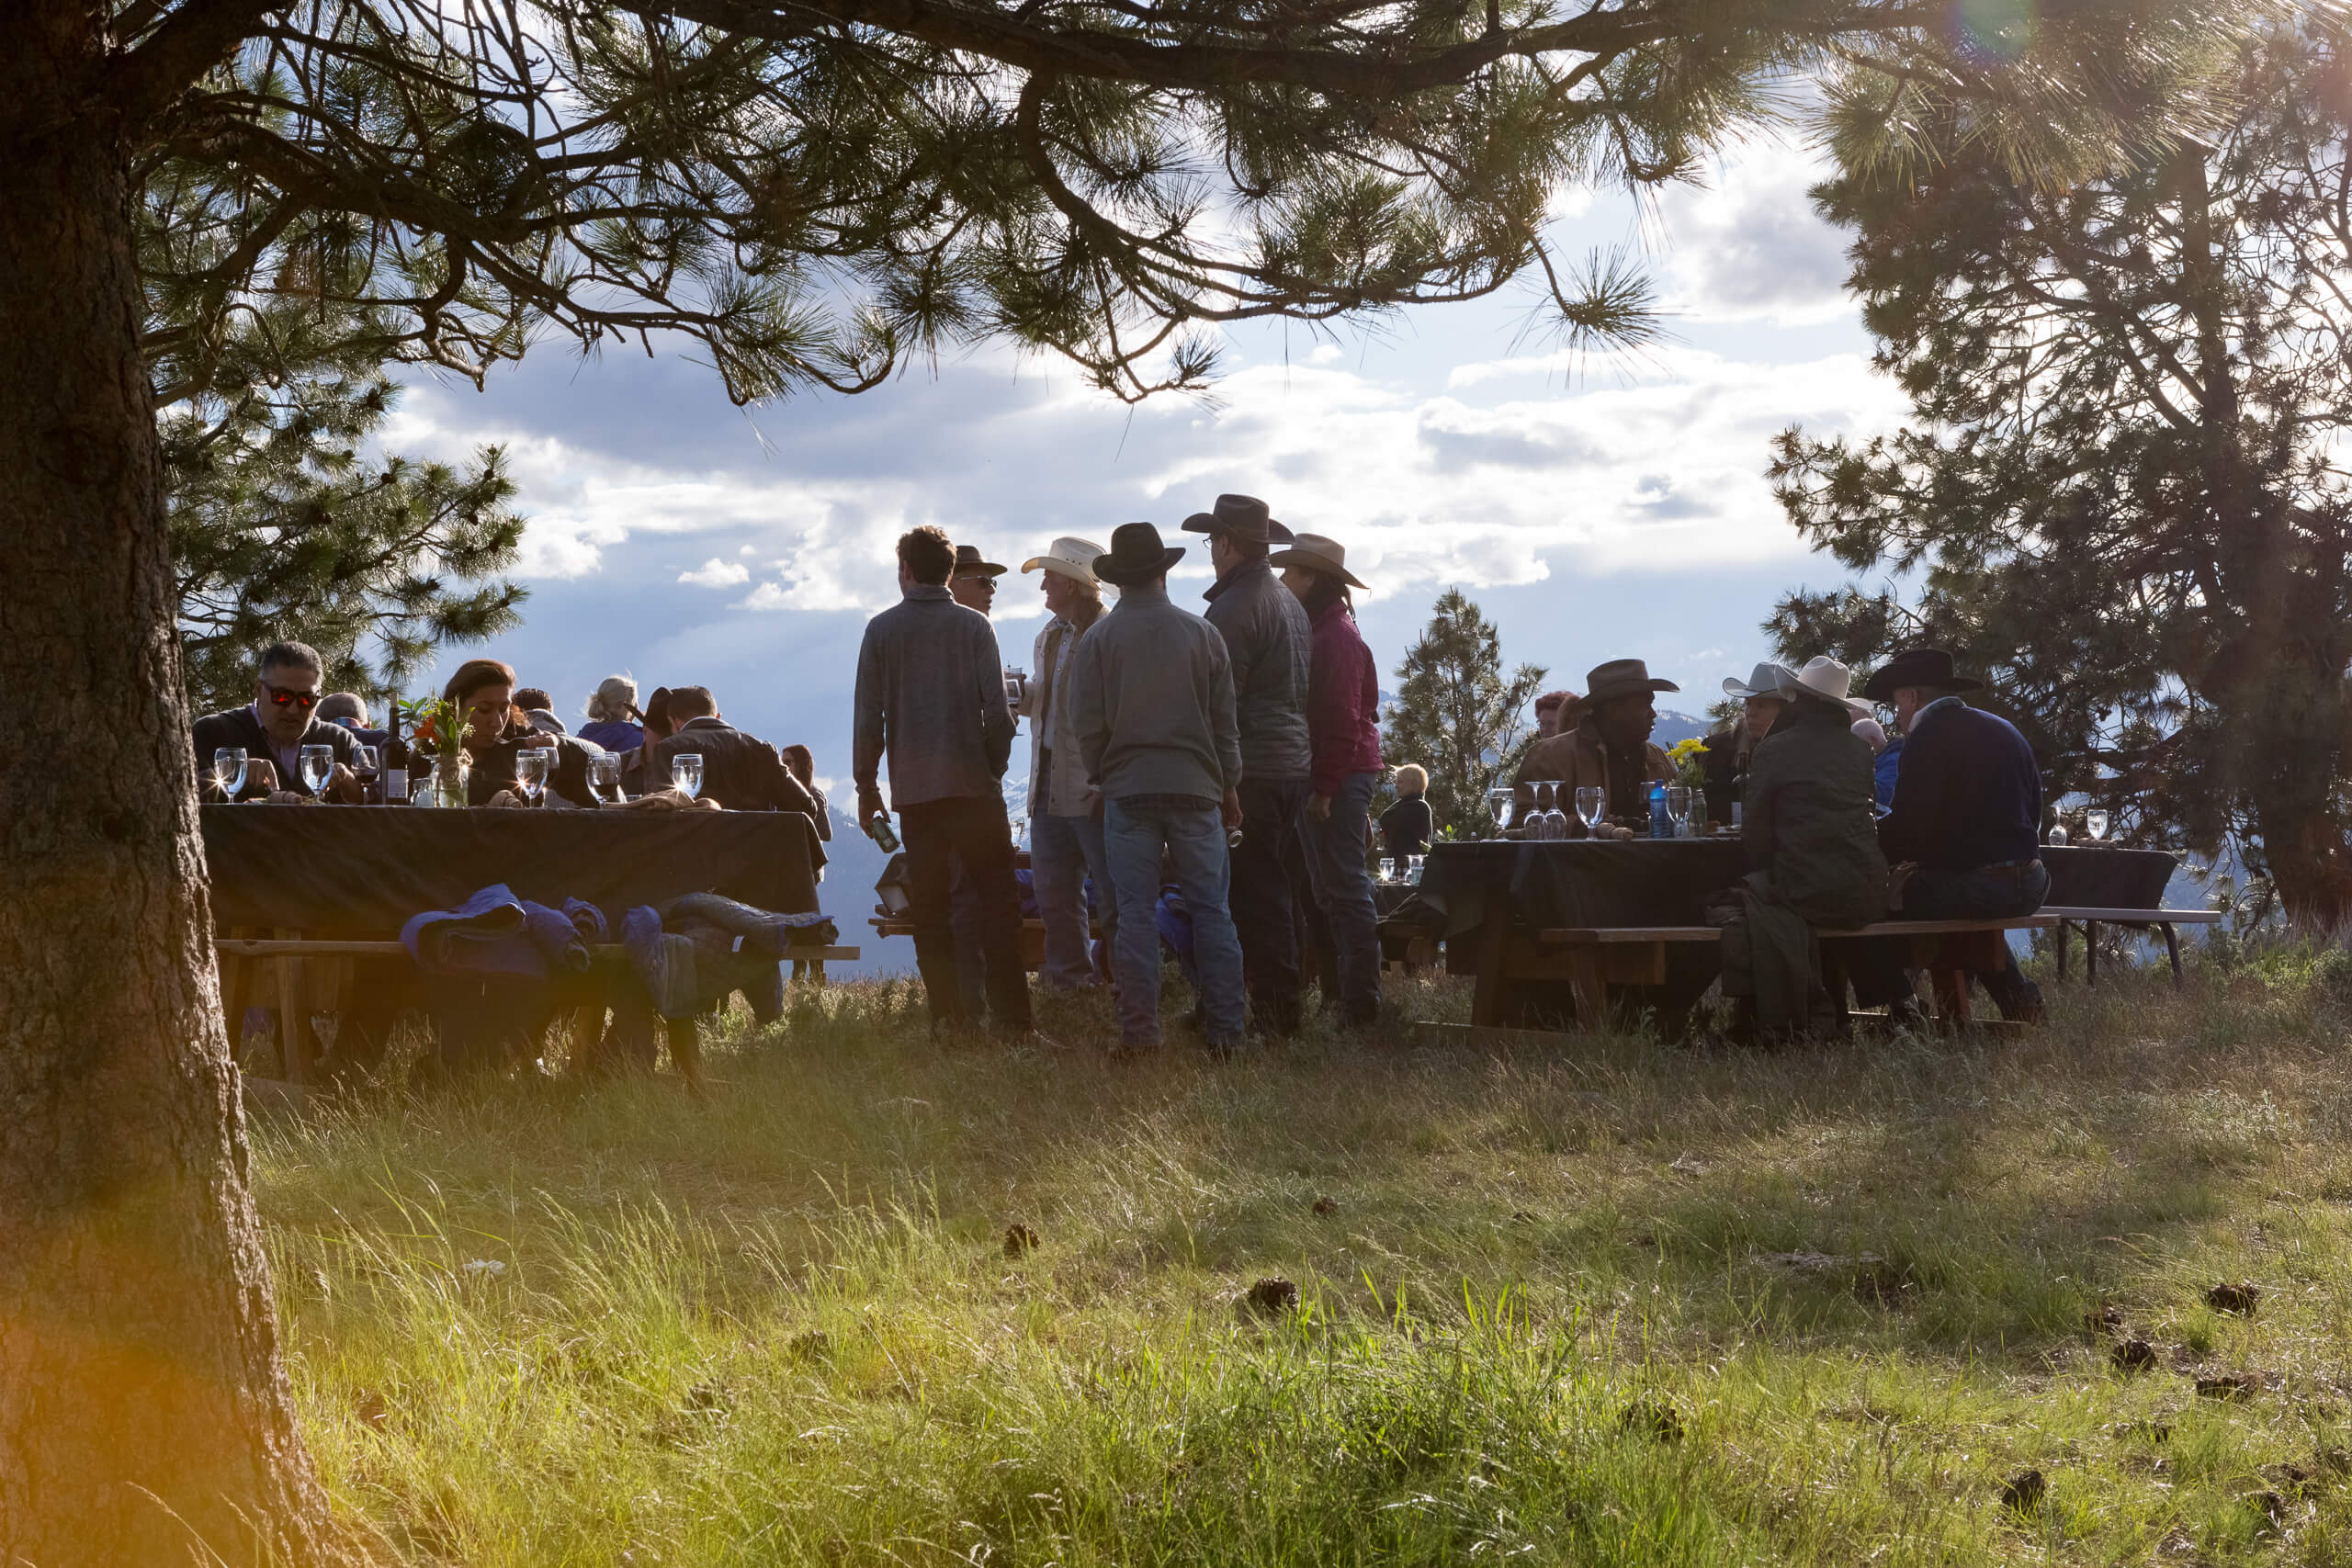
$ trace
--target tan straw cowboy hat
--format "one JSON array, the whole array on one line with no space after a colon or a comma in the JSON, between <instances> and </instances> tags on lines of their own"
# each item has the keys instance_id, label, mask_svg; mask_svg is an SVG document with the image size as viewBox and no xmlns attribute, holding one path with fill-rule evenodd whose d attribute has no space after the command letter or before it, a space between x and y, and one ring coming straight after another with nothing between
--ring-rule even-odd
<instances>
[{"instance_id":1,"label":"tan straw cowboy hat","mask_svg":"<svg viewBox=\"0 0 2352 1568\"><path fill-rule=\"evenodd\" d=\"M1794 694L1823 699L1844 708L1853 719L1872 717L1872 705L1868 702L1849 697L1851 677L1849 667L1828 656L1816 656L1796 672L1782 671L1790 677L1782 682L1784 690L1793 688Z\"/></svg>"},{"instance_id":2,"label":"tan straw cowboy hat","mask_svg":"<svg viewBox=\"0 0 2352 1568\"><path fill-rule=\"evenodd\" d=\"M1046 551L1023 562L1020 570L1023 574L1041 570L1069 577L1090 584L1097 581L1093 563L1097 558L1106 553L1102 546L1092 541L1074 536L1057 537Z\"/></svg>"},{"instance_id":3,"label":"tan straw cowboy hat","mask_svg":"<svg viewBox=\"0 0 2352 1568\"><path fill-rule=\"evenodd\" d=\"M1338 579L1357 589L1368 589L1368 585L1346 570L1344 547L1334 539L1311 534L1297 534L1290 547L1268 556L1269 564L1277 568L1297 567Z\"/></svg>"}]
</instances>

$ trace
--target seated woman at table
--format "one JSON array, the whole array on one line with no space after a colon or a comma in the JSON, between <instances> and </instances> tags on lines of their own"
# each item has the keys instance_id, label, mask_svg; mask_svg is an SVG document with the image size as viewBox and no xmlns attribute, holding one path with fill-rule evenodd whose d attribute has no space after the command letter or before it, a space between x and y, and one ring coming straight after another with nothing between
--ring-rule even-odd
<instances>
[{"instance_id":1,"label":"seated woman at table","mask_svg":"<svg viewBox=\"0 0 2352 1568\"><path fill-rule=\"evenodd\" d=\"M1870 748L1851 731L1853 718L1846 705L1806 685L1782 666L1759 666L1748 690L1779 697L1768 733L1755 747L1745 782L1743 838L1748 872L1719 905L1724 992L1736 1004L1737 1032L1772 1040L1808 1035L1834 1027L1836 1009L1820 978L1815 927L1856 928L1884 917L1889 872L1878 840ZM1777 693L1764 694L1767 680L1777 682Z\"/></svg>"},{"instance_id":2,"label":"seated woman at table","mask_svg":"<svg viewBox=\"0 0 2352 1568\"><path fill-rule=\"evenodd\" d=\"M574 806L593 807L598 803L589 785L586 764L602 751L572 737L546 735L532 726L512 699L516 678L512 667L495 660L477 659L463 663L444 688L444 699L464 704L468 722L462 741L470 760L468 791L469 804L484 807L502 795L519 802L516 759L526 750L552 750L548 793Z\"/></svg>"},{"instance_id":3,"label":"seated woman at table","mask_svg":"<svg viewBox=\"0 0 2352 1568\"><path fill-rule=\"evenodd\" d=\"M1396 769L1394 781L1397 798L1382 815L1379 821L1383 854L1393 859L1401 875L1408 856L1428 854L1434 829L1432 810L1427 799L1428 773L1419 764L1406 763Z\"/></svg>"},{"instance_id":4,"label":"seated woman at table","mask_svg":"<svg viewBox=\"0 0 2352 1568\"><path fill-rule=\"evenodd\" d=\"M1607 661L1589 671L1587 694L1570 716L1564 716L1560 732L1530 747L1515 778L1515 815L1533 807L1536 783L1556 783L1558 809L1575 818L1575 792L1581 787L1601 787L1606 793L1606 814L1611 820L1647 821L1649 784L1674 778L1674 770L1665 751L1648 739L1656 723L1654 693L1679 690L1673 682L1649 677L1644 660L1630 659Z\"/></svg>"},{"instance_id":5,"label":"seated woman at table","mask_svg":"<svg viewBox=\"0 0 2352 1568\"><path fill-rule=\"evenodd\" d=\"M619 756L639 749L645 740L644 728L631 719L636 713L637 684L629 675L616 675L605 678L588 699L583 711L587 721L576 733L580 738Z\"/></svg>"}]
</instances>

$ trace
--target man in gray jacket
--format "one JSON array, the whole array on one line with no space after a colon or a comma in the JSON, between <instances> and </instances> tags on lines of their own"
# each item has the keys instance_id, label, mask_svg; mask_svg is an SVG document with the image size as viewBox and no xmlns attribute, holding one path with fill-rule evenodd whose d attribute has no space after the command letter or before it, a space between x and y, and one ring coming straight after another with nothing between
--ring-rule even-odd
<instances>
[{"instance_id":1,"label":"man in gray jacket","mask_svg":"<svg viewBox=\"0 0 2352 1568\"><path fill-rule=\"evenodd\" d=\"M1309 792L1310 750L1306 706L1312 648L1309 621L1297 597L1285 589L1266 560L1272 546L1290 544L1293 535L1254 497L1228 494L1217 497L1213 511L1187 518L1183 529L1207 535L1217 581L1207 591L1205 618L1223 637L1231 664L1242 765L1238 803L1248 828L1230 853L1231 909L1243 953L1247 989L1257 1024L1271 1034L1288 1037L1299 1028L1301 982L1292 868L1303 863L1298 826Z\"/></svg>"},{"instance_id":2,"label":"man in gray jacket","mask_svg":"<svg viewBox=\"0 0 2352 1568\"><path fill-rule=\"evenodd\" d=\"M1169 603L1165 573L1186 552L1165 547L1155 526L1138 522L1114 530L1112 550L1093 562L1097 578L1122 588L1120 602L1080 639L1074 664L1078 738L1090 780L1104 800L1104 846L1119 909L1114 947L1123 1049L1159 1046L1159 940L1154 916L1166 860L1191 919L1205 1036L1213 1050L1238 1045L1245 1028L1241 953L1228 908L1228 857L1224 829L1242 820L1237 786L1242 772L1230 663L1216 628Z\"/></svg>"},{"instance_id":3,"label":"man in gray jacket","mask_svg":"<svg viewBox=\"0 0 2352 1568\"><path fill-rule=\"evenodd\" d=\"M980 897L990 1025L999 1034L1025 1034L1034 1025L1021 951L1022 927L1012 836L1001 788L1014 733L995 634L987 617L955 602L945 585L956 562L955 548L942 531L925 525L901 536L897 547L902 602L870 621L859 653L854 696L854 773L862 824L885 808L876 776L887 751L893 799L903 828L916 953L934 1027L968 1025L973 1020L959 981L950 909L950 855L959 856Z\"/></svg>"}]
</instances>

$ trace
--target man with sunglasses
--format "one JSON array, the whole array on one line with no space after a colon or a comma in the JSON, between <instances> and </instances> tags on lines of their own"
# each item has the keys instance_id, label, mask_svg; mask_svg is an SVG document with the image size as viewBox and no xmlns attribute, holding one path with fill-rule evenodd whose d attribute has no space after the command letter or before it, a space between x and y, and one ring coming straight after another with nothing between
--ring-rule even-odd
<instances>
[{"instance_id":1,"label":"man with sunglasses","mask_svg":"<svg viewBox=\"0 0 2352 1568\"><path fill-rule=\"evenodd\" d=\"M355 769L359 740L344 726L321 719L316 712L322 693L323 671L322 657L308 645L290 641L272 644L261 653L252 705L200 717L193 725L194 750L202 800L217 803L229 798L215 775L215 755L222 748L239 748L248 755L245 779L235 799L302 800L313 793L300 776L300 755L303 746L324 745L334 752L334 769L322 795L330 803L359 804L363 797Z\"/></svg>"}]
</instances>

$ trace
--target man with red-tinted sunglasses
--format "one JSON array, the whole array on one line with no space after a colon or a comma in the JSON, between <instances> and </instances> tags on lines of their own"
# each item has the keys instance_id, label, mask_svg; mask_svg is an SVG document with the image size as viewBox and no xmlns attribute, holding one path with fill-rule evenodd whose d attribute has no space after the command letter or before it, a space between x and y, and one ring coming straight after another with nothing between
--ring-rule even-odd
<instances>
[{"instance_id":1,"label":"man with red-tinted sunglasses","mask_svg":"<svg viewBox=\"0 0 2352 1568\"><path fill-rule=\"evenodd\" d=\"M233 798L301 801L312 795L299 768L302 746L327 745L334 753L334 767L321 797L334 803L357 804L363 799L356 771L357 739L345 727L319 719L315 712L323 688L322 657L308 645L289 641L272 644L261 653L252 705L200 717L193 726L195 757L202 800L218 802L230 798L216 773L216 753L226 747L243 750L248 759L243 784Z\"/></svg>"}]
</instances>

